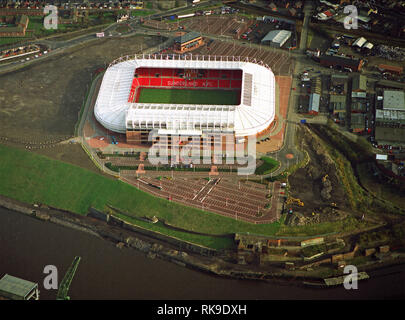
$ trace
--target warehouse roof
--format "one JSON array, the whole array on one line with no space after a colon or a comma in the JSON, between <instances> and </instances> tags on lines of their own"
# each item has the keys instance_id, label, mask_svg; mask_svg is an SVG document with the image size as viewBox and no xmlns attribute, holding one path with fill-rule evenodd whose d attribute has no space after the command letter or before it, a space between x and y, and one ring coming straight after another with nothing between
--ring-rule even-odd
<instances>
[{"instance_id":1,"label":"warehouse roof","mask_svg":"<svg viewBox=\"0 0 405 320\"><path fill-rule=\"evenodd\" d=\"M405 111L405 93L404 91L394 90L385 90L384 92L383 105L383 109L386 110L401 110Z\"/></svg>"},{"instance_id":2,"label":"warehouse roof","mask_svg":"<svg viewBox=\"0 0 405 320\"><path fill-rule=\"evenodd\" d=\"M365 115L361 113L352 113L351 116L351 128L354 129L364 129L365 127Z\"/></svg>"},{"instance_id":3,"label":"warehouse roof","mask_svg":"<svg viewBox=\"0 0 405 320\"><path fill-rule=\"evenodd\" d=\"M355 68L356 70L359 68L361 61L362 60L356 59L352 59L348 57L339 56L331 55L322 55L320 58L321 63L322 61L329 62L335 65L342 65L340 66L346 65Z\"/></svg>"},{"instance_id":4,"label":"warehouse roof","mask_svg":"<svg viewBox=\"0 0 405 320\"><path fill-rule=\"evenodd\" d=\"M176 37L174 41L178 43L185 43L195 39L196 38L200 37L201 35L200 33L192 31L192 32L187 33L178 37Z\"/></svg>"},{"instance_id":5,"label":"warehouse roof","mask_svg":"<svg viewBox=\"0 0 405 320\"><path fill-rule=\"evenodd\" d=\"M314 93L310 95L309 107L309 111L312 111L319 112L319 109L320 95L316 93Z\"/></svg>"},{"instance_id":6,"label":"warehouse roof","mask_svg":"<svg viewBox=\"0 0 405 320\"><path fill-rule=\"evenodd\" d=\"M380 64L378 67L379 69L385 71L383 70L390 71L400 73L404 72L403 71L403 67L394 66L390 65Z\"/></svg>"},{"instance_id":7,"label":"warehouse roof","mask_svg":"<svg viewBox=\"0 0 405 320\"><path fill-rule=\"evenodd\" d=\"M391 110L385 110L377 109L376 112L376 120L389 121L391 121L405 123L405 111Z\"/></svg>"},{"instance_id":8,"label":"warehouse roof","mask_svg":"<svg viewBox=\"0 0 405 320\"><path fill-rule=\"evenodd\" d=\"M392 143L400 143L404 144L405 138L405 128L380 127L376 127L375 132L375 139L379 142L377 143L382 144L383 142Z\"/></svg>"},{"instance_id":9,"label":"warehouse roof","mask_svg":"<svg viewBox=\"0 0 405 320\"><path fill-rule=\"evenodd\" d=\"M366 91L367 87L367 78L363 75L357 74L353 77L352 82L352 91Z\"/></svg>"},{"instance_id":10,"label":"warehouse roof","mask_svg":"<svg viewBox=\"0 0 405 320\"><path fill-rule=\"evenodd\" d=\"M22 279L6 274L0 281L0 294L8 298L15 299L25 299L31 291L37 287L38 285L35 283Z\"/></svg>"},{"instance_id":11,"label":"warehouse roof","mask_svg":"<svg viewBox=\"0 0 405 320\"><path fill-rule=\"evenodd\" d=\"M291 36L291 31L287 30L273 30L269 32L268 32L266 36L260 41L262 42L269 41L277 43L282 43L286 40Z\"/></svg>"}]
</instances>

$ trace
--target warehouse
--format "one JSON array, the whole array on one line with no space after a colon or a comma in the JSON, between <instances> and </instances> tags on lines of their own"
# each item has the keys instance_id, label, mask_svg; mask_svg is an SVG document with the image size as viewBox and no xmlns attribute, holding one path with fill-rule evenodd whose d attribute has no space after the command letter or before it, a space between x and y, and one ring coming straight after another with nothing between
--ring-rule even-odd
<instances>
[{"instance_id":1,"label":"warehouse","mask_svg":"<svg viewBox=\"0 0 405 320\"><path fill-rule=\"evenodd\" d=\"M386 110L394 110L405 111L405 95L404 91L394 90L386 90L384 91L383 100L383 109Z\"/></svg>"},{"instance_id":2,"label":"warehouse","mask_svg":"<svg viewBox=\"0 0 405 320\"><path fill-rule=\"evenodd\" d=\"M309 114L316 115L319 113L319 109L320 95L316 93L314 93L310 95L309 104Z\"/></svg>"},{"instance_id":3,"label":"warehouse","mask_svg":"<svg viewBox=\"0 0 405 320\"><path fill-rule=\"evenodd\" d=\"M347 57L339 56L326 55L322 55L320 58L320 64L326 67L331 67L339 69L348 69L351 71L359 71L361 70L364 63L365 62L361 59L352 59Z\"/></svg>"},{"instance_id":4,"label":"warehouse","mask_svg":"<svg viewBox=\"0 0 405 320\"><path fill-rule=\"evenodd\" d=\"M401 128L381 127L377 127L375 130L375 138L379 145L384 145L401 146L405 145L405 128Z\"/></svg>"},{"instance_id":5,"label":"warehouse","mask_svg":"<svg viewBox=\"0 0 405 320\"><path fill-rule=\"evenodd\" d=\"M281 48L287 41L291 36L291 31L285 30L272 30L261 40L262 44L268 44L273 47Z\"/></svg>"},{"instance_id":6,"label":"warehouse","mask_svg":"<svg viewBox=\"0 0 405 320\"><path fill-rule=\"evenodd\" d=\"M365 129L365 115L361 113L352 113L351 116L351 125L350 127L353 132L360 133L364 131Z\"/></svg>"},{"instance_id":7,"label":"warehouse","mask_svg":"<svg viewBox=\"0 0 405 320\"><path fill-rule=\"evenodd\" d=\"M346 113L346 95L330 95L330 107L333 111L333 114L342 113Z\"/></svg>"}]
</instances>

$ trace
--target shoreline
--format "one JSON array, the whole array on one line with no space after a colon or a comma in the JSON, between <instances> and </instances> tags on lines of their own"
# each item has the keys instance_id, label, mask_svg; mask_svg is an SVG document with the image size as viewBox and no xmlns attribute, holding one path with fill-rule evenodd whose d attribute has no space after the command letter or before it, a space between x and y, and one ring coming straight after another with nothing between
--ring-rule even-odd
<instances>
[{"instance_id":1,"label":"shoreline","mask_svg":"<svg viewBox=\"0 0 405 320\"><path fill-rule=\"evenodd\" d=\"M250 268L226 261L229 253L217 251L215 255L206 255L197 253L193 250L187 250L187 244L181 247L176 244L171 244L149 235L142 234L133 229L130 230L110 224L90 216L84 216L67 211L45 206L37 207L0 195L0 207L46 222L50 222L59 225L83 232L115 244L117 248L128 247L144 253L150 259L158 258L197 271L220 277L241 280L249 280L262 281L285 285L300 286L323 289L333 287L324 285L322 276L306 276L296 275L286 272L279 268L270 267L274 271L266 271L250 266ZM397 261L384 262L379 265L365 266L361 268L369 271L380 270L405 263L405 259L397 259Z\"/></svg>"}]
</instances>

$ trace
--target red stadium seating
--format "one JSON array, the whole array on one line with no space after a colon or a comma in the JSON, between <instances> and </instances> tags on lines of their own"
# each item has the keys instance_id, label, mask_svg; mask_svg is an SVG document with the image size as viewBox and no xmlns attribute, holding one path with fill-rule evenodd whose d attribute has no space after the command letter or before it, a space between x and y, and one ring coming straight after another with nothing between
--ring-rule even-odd
<instances>
[{"instance_id":1,"label":"red stadium seating","mask_svg":"<svg viewBox=\"0 0 405 320\"><path fill-rule=\"evenodd\" d=\"M231 88L234 89L240 89L242 84L242 80L231 80Z\"/></svg>"},{"instance_id":2,"label":"red stadium seating","mask_svg":"<svg viewBox=\"0 0 405 320\"><path fill-rule=\"evenodd\" d=\"M242 81L242 70L219 70L215 69L203 70L191 70L162 68L146 68L142 67L136 69L137 78L134 78L131 88L128 101L133 102L138 100L140 90L136 90L140 87L145 87L152 86L156 87L193 88L212 88L235 89L241 89Z\"/></svg>"},{"instance_id":3,"label":"red stadium seating","mask_svg":"<svg viewBox=\"0 0 405 320\"><path fill-rule=\"evenodd\" d=\"M150 86L161 86L161 78L159 77L160 78L155 78L151 77L150 80Z\"/></svg>"},{"instance_id":4,"label":"red stadium seating","mask_svg":"<svg viewBox=\"0 0 405 320\"><path fill-rule=\"evenodd\" d=\"M222 88L230 88L230 80L221 80L223 79L219 80L219 87Z\"/></svg>"}]
</instances>

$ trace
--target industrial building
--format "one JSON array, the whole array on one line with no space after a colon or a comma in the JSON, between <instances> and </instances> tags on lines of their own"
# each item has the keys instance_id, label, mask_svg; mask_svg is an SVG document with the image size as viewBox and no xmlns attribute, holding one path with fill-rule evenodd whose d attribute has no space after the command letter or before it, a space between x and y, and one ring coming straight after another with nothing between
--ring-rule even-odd
<instances>
[{"instance_id":1,"label":"industrial building","mask_svg":"<svg viewBox=\"0 0 405 320\"><path fill-rule=\"evenodd\" d=\"M386 90L384 91L383 100L383 109L386 110L394 110L405 111L405 93L404 91L396 90Z\"/></svg>"},{"instance_id":2,"label":"industrial building","mask_svg":"<svg viewBox=\"0 0 405 320\"><path fill-rule=\"evenodd\" d=\"M356 133L360 133L364 131L365 129L365 114L359 113L352 113L351 116L351 125L350 127L352 131Z\"/></svg>"},{"instance_id":3,"label":"industrial building","mask_svg":"<svg viewBox=\"0 0 405 320\"><path fill-rule=\"evenodd\" d=\"M175 39L174 51L178 53L184 53L195 49L199 47L204 44L202 36L198 33L193 31L180 36L176 38Z\"/></svg>"},{"instance_id":4,"label":"industrial building","mask_svg":"<svg viewBox=\"0 0 405 320\"><path fill-rule=\"evenodd\" d=\"M318 93L314 93L310 95L309 102L309 108L308 113L313 115L317 115L319 112L320 95Z\"/></svg>"},{"instance_id":5,"label":"industrial building","mask_svg":"<svg viewBox=\"0 0 405 320\"><path fill-rule=\"evenodd\" d=\"M394 74L401 75L403 72L403 67L394 66L390 65L380 64L378 67L379 71L384 72L388 72Z\"/></svg>"},{"instance_id":6,"label":"industrial building","mask_svg":"<svg viewBox=\"0 0 405 320\"><path fill-rule=\"evenodd\" d=\"M375 130L375 138L379 145L404 146L405 144L405 128L397 128L378 126Z\"/></svg>"},{"instance_id":7,"label":"industrial building","mask_svg":"<svg viewBox=\"0 0 405 320\"><path fill-rule=\"evenodd\" d=\"M346 112L346 96L344 95L330 95L330 101L329 99L330 107L331 111L332 109L333 114L343 113L344 115Z\"/></svg>"},{"instance_id":8,"label":"industrial building","mask_svg":"<svg viewBox=\"0 0 405 320\"><path fill-rule=\"evenodd\" d=\"M379 126L405 126L405 111L391 110L385 110L377 109L376 112L376 125Z\"/></svg>"},{"instance_id":9,"label":"industrial building","mask_svg":"<svg viewBox=\"0 0 405 320\"><path fill-rule=\"evenodd\" d=\"M404 91L396 90L384 90L383 99L383 109L376 109L376 118L375 138L379 145L386 145L401 146L405 145L405 96Z\"/></svg>"},{"instance_id":10,"label":"industrial building","mask_svg":"<svg viewBox=\"0 0 405 320\"><path fill-rule=\"evenodd\" d=\"M290 39L291 35L291 31L287 30L271 30L261 41L262 44L269 44L270 46L280 48Z\"/></svg>"},{"instance_id":11,"label":"industrial building","mask_svg":"<svg viewBox=\"0 0 405 320\"><path fill-rule=\"evenodd\" d=\"M367 88L367 77L363 75L359 74L357 74L353 76L352 81L352 92L366 92Z\"/></svg>"},{"instance_id":12,"label":"industrial building","mask_svg":"<svg viewBox=\"0 0 405 320\"><path fill-rule=\"evenodd\" d=\"M323 55L319 57L321 65L322 65L326 67L329 67L341 69L349 69L352 71L361 71L364 61L361 59L354 59L347 57L331 55Z\"/></svg>"},{"instance_id":13,"label":"industrial building","mask_svg":"<svg viewBox=\"0 0 405 320\"><path fill-rule=\"evenodd\" d=\"M4 297L5 299L16 300L32 300L30 299L39 300L39 295L38 284L19 278L6 274L0 279L0 297Z\"/></svg>"}]
</instances>

